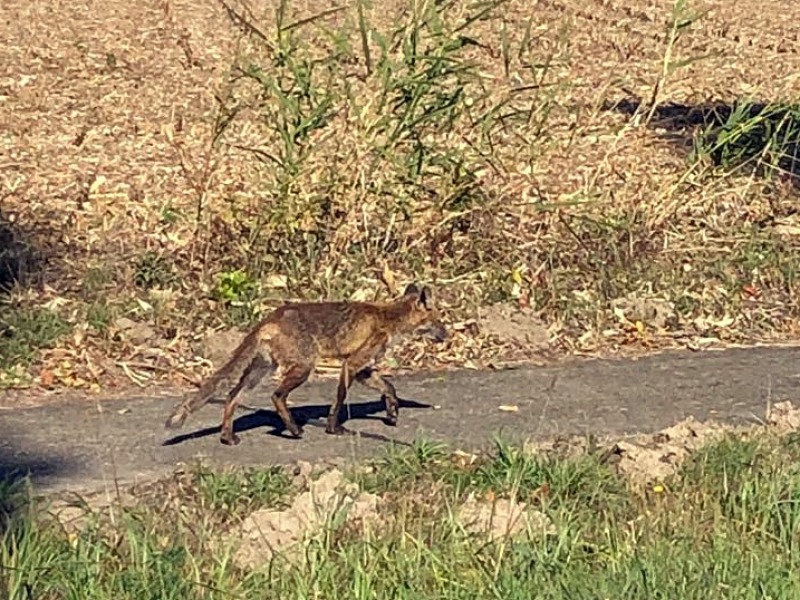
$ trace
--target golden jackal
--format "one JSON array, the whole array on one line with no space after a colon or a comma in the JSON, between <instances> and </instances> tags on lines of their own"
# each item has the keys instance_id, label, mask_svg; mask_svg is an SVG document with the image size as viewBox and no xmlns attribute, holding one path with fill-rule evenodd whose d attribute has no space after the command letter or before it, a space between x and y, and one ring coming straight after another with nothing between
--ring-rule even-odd
<instances>
[{"instance_id":1,"label":"golden jackal","mask_svg":"<svg viewBox=\"0 0 800 600\"><path fill-rule=\"evenodd\" d=\"M233 431L233 418L238 402L238 395L244 389L253 389L266 374L277 371L278 385L272 395L272 401L287 430L298 439L303 433L291 415L286 403L289 394L305 382L320 359L336 359L342 362L336 398L329 410L325 432L338 435L349 432L339 423L338 416L353 380L381 392L390 426L397 424L399 407L394 386L374 369L393 338L416 332L441 342L448 336L433 305L430 289L410 284L400 299L390 303L348 302L288 303L276 309L254 328L234 351L230 359L191 396L177 407L166 422L167 429L181 427L189 415L211 400L220 392L227 392L223 413L220 442L227 445L236 445L240 441Z\"/></svg>"}]
</instances>

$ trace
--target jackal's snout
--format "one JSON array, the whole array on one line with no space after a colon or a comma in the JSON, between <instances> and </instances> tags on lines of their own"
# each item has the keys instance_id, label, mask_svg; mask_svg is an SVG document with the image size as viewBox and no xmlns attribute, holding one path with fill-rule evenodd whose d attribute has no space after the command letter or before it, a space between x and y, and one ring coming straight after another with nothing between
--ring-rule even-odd
<instances>
[{"instance_id":1,"label":"jackal's snout","mask_svg":"<svg viewBox=\"0 0 800 600\"><path fill-rule=\"evenodd\" d=\"M409 284L404 293L404 297L413 299L413 309L411 313L412 322L416 322L417 326L415 328L418 334L437 343L444 342L448 337L448 333L441 321L439 317L438 312L434 305L431 290L427 285L420 289L414 284Z\"/></svg>"},{"instance_id":2,"label":"jackal's snout","mask_svg":"<svg viewBox=\"0 0 800 600\"><path fill-rule=\"evenodd\" d=\"M441 322L437 321L428 324L422 328L421 333L426 337L437 343L443 343L448 337L448 333L444 326Z\"/></svg>"}]
</instances>

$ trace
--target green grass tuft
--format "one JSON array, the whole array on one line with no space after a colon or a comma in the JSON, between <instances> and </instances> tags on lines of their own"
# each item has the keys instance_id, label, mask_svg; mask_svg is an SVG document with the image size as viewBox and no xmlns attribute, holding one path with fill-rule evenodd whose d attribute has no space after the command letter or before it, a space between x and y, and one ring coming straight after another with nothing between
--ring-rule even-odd
<instances>
[{"instance_id":1,"label":"green grass tuft","mask_svg":"<svg viewBox=\"0 0 800 600\"><path fill-rule=\"evenodd\" d=\"M277 467L265 469L254 469L220 472L209 470L199 470L195 477L195 484L203 505L208 507L211 511L229 513L241 513L258 508L279 506L290 490L291 482L284 469Z\"/></svg>"},{"instance_id":2,"label":"green grass tuft","mask_svg":"<svg viewBox=\"0 0 800 600\"><path fill-rule=\"evenodd\" d=\"M54 346L62 336L69 332L71 328L64 318L55 312L44 307L31 307L0 305L0 369L9 368L18 364L29 365L35 358L38 350L49 348Z\"/></svg>"}]
</instances>

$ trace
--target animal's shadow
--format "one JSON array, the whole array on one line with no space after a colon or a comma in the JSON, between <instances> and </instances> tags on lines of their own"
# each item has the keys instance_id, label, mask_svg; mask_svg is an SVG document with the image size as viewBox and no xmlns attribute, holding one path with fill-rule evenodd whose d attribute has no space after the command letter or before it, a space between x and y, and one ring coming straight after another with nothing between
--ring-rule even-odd
<instances>
[{"instance_id":1,"label":"animal's shadow","mask_svg":"<svg viewBox=\"0 0 800 600\"><path fill-rule=\"evenodd\" d=\"M262 427L270 428L267 434L281 437L286 429L284 424L280 417L274 409L264 408L238 418L234 421L234 431L238 433ZM349 420L380 420L388 423L385 417L375 416L380 413L385 413L385 404L382 400L359 403L351 403L343 406L339 416L342 424ZM290 409L293 417L299 426L304 427L308 425L323 427L324 422L328 415L330 405L326 404L302 405ZM221 425L201 429L193 432L177 435L163 442L162 446L176 445L192 439L201 438L221 433ZM410 400L398 399L401 420L403 409L411 409L432 408L432 405ZM363 437L378 439L382 441L389 441L386 437L381 435L361 433Z\"/></svg>"}]
</instances>

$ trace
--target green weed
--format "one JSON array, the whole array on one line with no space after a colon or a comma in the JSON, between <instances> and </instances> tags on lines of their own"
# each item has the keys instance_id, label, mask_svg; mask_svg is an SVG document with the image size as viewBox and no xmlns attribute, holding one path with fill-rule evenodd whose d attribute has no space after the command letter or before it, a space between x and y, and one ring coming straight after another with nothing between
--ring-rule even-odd
<instances>
[{"instance_id":1,"label":"green weed","mask_svg":"<svg viewBox=\"0 0 800 600\"><path fill-rule=\"evenodd\" d=\"M195 483L203 504L213 511L221 511L227 513L239 513L256 508L278 506L289 492L291 483L284 469L277 467L266 469L253 469L231 472L218 472L207 470L198 471L195 477Z\"/></svg>"},{"instance_id":2,"label":"green weed","mask_svg":"<svg viewBox=\"0 0 800 600\"><path fill-rule=\"evenodd\" d=\"M800 145L800 105L758 103L744 98L734 102L730 108L722 107L708 116L708 122L700 133L695 137L691 159L695 161L706 160L728 172L743 171L763 174L785 174L795 178L798 174L798 149Z\"/></svg>"},{"instance_id":3,"label":"green weed","mask_svg":"<svg viewBox=\"0 0 800 600\"><path fill-rule=\"evenodd\" d=\"M243 270L238 269L231 271L226 271L218 275L217 283L213 289L213 297L225 307L227 318L232 325L248 324L253 320L255 313L255 306L254 302L260 294L261 288L257 281L252 278Z\"/></svg>"},{"instance_id":4,"label":"green weed","mask_svg":"<svg viewBox=\"0 0 800 600\"><path fill-rule=\"evenodd\" d=\"M153 251L147 251L134 261L134 268L133 281L136 286L144 289L159 288L165 288L176 283L177 277L174 264L169 258Z\"/></svg>"},{"instance_id":5,"label":"green weed","mask_svg":"<svg viewBox=\"0 0 800 600\"><path fill-rule=\"evenodd\" d=\"M268 167L261 182L264 201L259 208L230 203L233 219L231 234L243 240L237 247L244 253L248 271L256 277L276 272L287 275L291 290L306 294L348 293L342 273L374 268L382 259L394 260L402 250L407 261L424 263L429 255L429 243L447 244L473 213L483 211L499 200L484 189L479 173L498 166L490 159L497 136L513 122L526 123L542 101L528 93L494 92L469 54L481 45L469 32L474 25L497 17L505 4L502 0L468 8L425 2L416 3L391 24L372 17L376 12L370 3L358 2L355 21L332 28L328 22L333 10L295 23L287 22L292 6L283 0L275 14L274 37L257 43L252 53L239 65L241 95L249 85L259 90L262 121L268 126L262 148L248 150ZM409 247L407 236L410 228L422 225L426 238ZM529 49L507 42L503 49L508 61L515 52L528 56ZM426 217L442 224L418 222L422 206L432 210ZM235 115L238 104L225 110ZM528 138L533 145L538 134Z\"/></svg>"},{"instance_id":6,"label":"green weed","mask_svg":"<svg viewBox=\"0 0 800 600\"><path fill-rule=\"evenodd\" d=\"M39 307L31 307L0 305L0 368L9 368L17 364L28 365L35 359L37 351L54 346L62 336L69 332L71 328L64 318L52 310Z\"/></svg>"}]
</instances>

